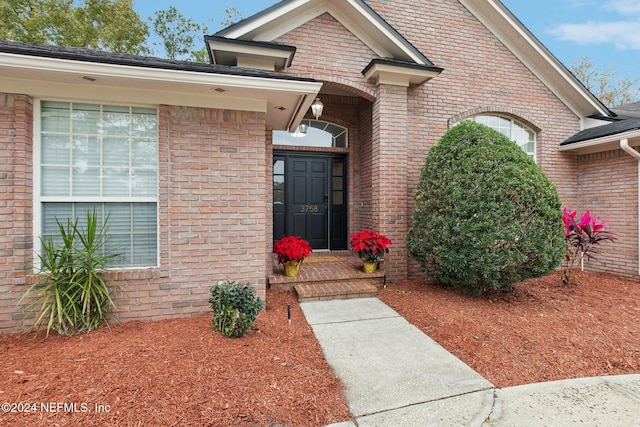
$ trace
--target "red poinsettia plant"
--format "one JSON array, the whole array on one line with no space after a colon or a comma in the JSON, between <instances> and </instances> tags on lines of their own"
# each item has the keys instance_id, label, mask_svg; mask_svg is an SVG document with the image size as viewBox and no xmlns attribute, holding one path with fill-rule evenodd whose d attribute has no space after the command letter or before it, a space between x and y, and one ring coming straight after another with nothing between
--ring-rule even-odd
<instances>
[{"instance_id":1,"label":"red poinsettia plant","mask_svg":"<svg viewBox=\"0 0 640 427\"><path fill-rule=\"evenodd\" d=\"M572 272L577 262L583 263L584 258L593 258L601 252L599 244L605 241L614 241L616 238L616 234L604 229L608 221L601 221L599 217L591 215L589 210L585 211L581 216L578 216L576 211L569 211L564 207L562 219L565 227L565 237L567 244L567 252L563 264L563 276L562 281L564 285L576 282L572 276Z\"/></svg>"},{"instance_id":2,"label":"red poinsettia plant","mask_svg":"<svg viewBox=\"0 0 640 427\"><path fill-rule=\"evenodd\" d=\"M383 235L371 230L362 230L355 233L351 236L350 245L353 250L358 253L359 256L366 261L371 262L379 261L385 254L389 252L388 246L392 244L391 240Z\"/></svg>"},{"instance_id":3,"label":"red poinsettia plant","mask_svg":"<svg viewBox=\"0 0 640 427\"><path fill-rule=\"evenodd\" d=\"M273 245L273 252L277 254L279 263L283 264L289 261L301 261L311 254L312 250L310 244L305 240L297 236L284 236Z\"/></svg>"}]
</instances>

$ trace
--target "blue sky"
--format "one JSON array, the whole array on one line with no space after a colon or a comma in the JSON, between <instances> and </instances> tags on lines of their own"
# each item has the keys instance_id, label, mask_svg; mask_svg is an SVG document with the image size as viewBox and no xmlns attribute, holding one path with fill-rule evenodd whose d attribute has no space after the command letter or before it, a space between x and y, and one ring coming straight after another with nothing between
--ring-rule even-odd
<instances>
[{"instance_id":1,"label":"blue sky","mask_svg":"<svg viewBox=\"0 0 640 427\"><path fill-rule=\"evenodd\" d=\"M610 69L618 72L618 76L633 79L640 77L640 0L501 0L547 48L561 61L568 66L585 56L591 59L598 70ZM185 16L197 22L207 22L211 34L221 28L220 23L225 16L224 6L234 6L245 18L278 2L277 0L163 0L135 0L135 8L144 20L158 10L168 9L172 4Z\"/></svg>"}]
</instances>

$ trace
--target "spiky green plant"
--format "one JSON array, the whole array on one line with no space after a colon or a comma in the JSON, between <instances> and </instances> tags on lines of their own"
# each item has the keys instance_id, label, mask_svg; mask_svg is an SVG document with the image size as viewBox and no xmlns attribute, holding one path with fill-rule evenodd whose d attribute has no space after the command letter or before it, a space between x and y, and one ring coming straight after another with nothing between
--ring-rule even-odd
<instances>
[{"instance_id":1,"label":"spiky green plant","mask_svg":"<svg viewBox=\"0 0 640 427\"><path fill-rule=\"evenodd\" d=\"M56 218L59 234L60 242L56 243L53 238L41 239L42 251L37 255L41 265L37 266L38 279L23 295L17 304L24 306L25 311L35 314L35 320L31 328L36 331L44 327L47 337L52 329L60 334L67 335L94 330L101 324L108 321L109 308L115 308L115 303L111 296L110 286L120 287L116 282L104 275L109 260L118 255L105 252L108 226L108 217L99 225L97 212L93 210L86 213L86 227L78 226L78 218L68 219L65 225Z\"/></svg>"}]
</instances>

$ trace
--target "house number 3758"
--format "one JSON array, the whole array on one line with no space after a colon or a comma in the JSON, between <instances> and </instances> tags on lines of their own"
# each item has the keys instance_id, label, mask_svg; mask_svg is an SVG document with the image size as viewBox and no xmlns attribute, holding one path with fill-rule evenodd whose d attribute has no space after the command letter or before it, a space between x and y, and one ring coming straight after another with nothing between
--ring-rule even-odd
<instances>
[{"instance_id":1,"label":"house number 3758","mask_svg":"<svg viewBox=\"0 0 640 427\"><path fill-rule=\"evenodd\" d=\"M319 212L319 208L318 205L309 205L305 204L300 206L300 212L305 213L315 213Z\"/></svg>"}]
</instances>

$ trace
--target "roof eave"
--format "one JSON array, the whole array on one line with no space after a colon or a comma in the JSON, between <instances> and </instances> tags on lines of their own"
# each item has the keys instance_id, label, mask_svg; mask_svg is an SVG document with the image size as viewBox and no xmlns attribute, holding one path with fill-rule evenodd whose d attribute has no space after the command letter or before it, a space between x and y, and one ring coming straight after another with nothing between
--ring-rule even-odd
<instances>
[{"instance_id":1,"label":"roof eave","mask_svg":"<svg viewBox=\"0 0 640 427\"><path fill-rule=\"evenodd\" d=\"M0 91L11 93L23 93L36 97L51 97L89 101L99 99L104 102L127 102L135 104L163 104L262 112L266 114L267 126L276 129L288 129L297 119L300 108L308 108L322 86L320 82L248 76L141 67L23 55L0 52Z\"/></svg>"},{"instance_id":2,"label":"roof eave","mask_svg":"<svg viewBox=\"0 0 640 427\"><path fill-rule=\"evenodd\" d=\"M521 62L547 86L552 90L555 95L581 119L593 114L609 116L614 114L586 88L499 0L487 0L483 1L467 0L459 0L462 4L482 22L506 46L519 58Z\"/></svg>"},{"instance_id":3,"label":"roof eave","mask_svg":"<svg viewBox=\"0 0 640 427\"><path fill-rule=\"evenodd\" d=\"M390 84L403 86L420 85L429 80L439 75L443 70L441 67L429 66L407 63L402 63L393 60L379 59L374 59L361 71L366 79L372 81L377 84Z\"/></svg>"},{"instance_id":4,"label":"roof eave","mask_svg":"<svg viewBox=\"0 0 640 427\"><path fill-rule=\"evenodd\" d=\"M270 71L281 71L291 66L296 50L294 46L283 45L279 44L231 39L215 36L205 36L205 41L211 63L232 66L242 66L243 59L247 59L255 63L254 68Z\"/></svg>"},{"instance_id":5,"label":"roof eave","mask_svg":"<svg viewBox=\"0 0 640 427\"><path fill-rule=\"evenodd\" d=\"M588 154L612 150L619 149L620 147L620 141L625 139L629 141L629 146L640 146L640 130L636 129L631 131L620 133L568 144L559 146L559 150L563 152L574 152L578 154Z\"/></svg>"}]
</instances>

